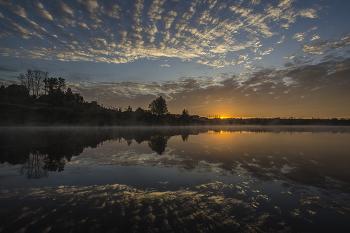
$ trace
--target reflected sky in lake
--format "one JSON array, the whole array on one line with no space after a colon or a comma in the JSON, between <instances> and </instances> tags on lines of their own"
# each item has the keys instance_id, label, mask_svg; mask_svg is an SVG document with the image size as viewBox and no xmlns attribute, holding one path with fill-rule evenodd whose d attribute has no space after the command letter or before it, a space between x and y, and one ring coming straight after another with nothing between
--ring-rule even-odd
<instances>
[{"instance_id":1,"label":"reflected sky in lake","mask_svg":"<svg viewBox=\"0 0 350 233\"><path fill-rule=\"evenodd\" d=\"M253 126L249 127L178 127L160 128L28 128L24 129L3 128L0 134L0 232L30 231L45 232L60 232L69 230L95 232L118 231L138 232L142 231L179 232L301 232L320 232L324 231L345 232L350 226L350 143L350 129L346 127L274 127Z\"/></svg>"}]
</instances>

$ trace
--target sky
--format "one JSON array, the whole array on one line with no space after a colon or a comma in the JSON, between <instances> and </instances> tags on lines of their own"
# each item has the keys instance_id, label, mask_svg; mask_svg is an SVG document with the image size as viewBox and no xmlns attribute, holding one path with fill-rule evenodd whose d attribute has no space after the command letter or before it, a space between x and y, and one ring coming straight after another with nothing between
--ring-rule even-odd
<instances>
[{"instance_id":1,"label":"sky","mask_svg":"<svg viewBox=\"0 0 350 233\"><path fill-rule=\"evenodd\" d=\"M232 117L350 117L350 0L344 0L159 0L49 0L0 0L0 86L19 83L17 77L28 69L38 69L49 72L49 77L62 77L73 91L81 94L86 101L96 101L106 107L126 108L130 106L135 110L139 107L147 109L150 102L161 95L167 100L169 113L179 113L188 108L190 115Z\"/></svg>"}]
</instances>

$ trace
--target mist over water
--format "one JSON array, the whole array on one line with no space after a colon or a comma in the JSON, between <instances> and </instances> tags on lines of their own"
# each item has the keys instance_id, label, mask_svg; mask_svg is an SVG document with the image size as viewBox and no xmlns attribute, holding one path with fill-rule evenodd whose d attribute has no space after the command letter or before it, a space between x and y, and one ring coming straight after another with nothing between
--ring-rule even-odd
<instances>
[{"instance_id":1,"label":"mist over water","mask_svg":"<svg viewBox=\"0 0 350 233\"><path fill-rule=\"evenodd\" d=\"M2 128L0 135L0 232L60 232L68 230L94 232L123 231L132 232L234 232L347 232L350 226L350 144L350 127L307 127L221 126L217 127L112 127L98 128L90 127L30 128Z\"/></svg>"}]
</instances>

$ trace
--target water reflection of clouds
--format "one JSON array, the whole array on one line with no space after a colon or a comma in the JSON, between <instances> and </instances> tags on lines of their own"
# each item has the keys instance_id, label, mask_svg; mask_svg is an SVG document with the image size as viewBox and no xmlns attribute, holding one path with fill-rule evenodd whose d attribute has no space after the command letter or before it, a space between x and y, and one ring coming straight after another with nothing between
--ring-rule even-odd
<instances>
[{"instance_id":1,"label":"water reflection of clouds","mask_svg":"<svg viewBox=\"0 0 350 233\"><path fill-rule=\"evenodd\" d=\"M101 230L102 224L110 229L129 230L159 230L182 231L186 229L193 232L223 230L238 230L242 231L251 230L257 231L262 227L268 224L268 218L270 214L256 208L257 200L263 201L258 194L256 199L247 200L236 197L227 197L223 192L238 193L235 187L218 182L214 182L197 186L194 190L184 189L173 191L141 190L128 186L119 184L100 186L64 186L53 188L49 188L22 190L11 192L2 192L0 202L7 201L20 200L15 205L14 211L18 217L14 219L10 219L3 225L3 229L16 229L21 221L21 226L28 229L40 227L41 229L50 227L53 222L56 228L50 230L57 230L74 229L96 231ZM68 210L65 216L59 219L54 218L55 214ZM43 201L47 203L44 208L35 206L36 201ZM82 212L95 214L84 216Z\"/></svg>"},{"instance_id":2,"label":"water reflection of clouds","mask_svg":"<svg viewBox=\"0 0 350 233\"><path fill-rule=\"evenodd\" d=\"M232 231L251 232L291 231L292 224L314 227L313 229L323 229L313 225L312 221L327 211L331 211L337 218L350 212L350 208L335 201L330 202L327 198L316 196L303 196L299 193L299 206L287 206L280 203L293 201L294 196L285 196L284 200L278 200L251 188L252 182L237 183L236 185L219 182L212 182L199 185L191 189L181 189L173 191L160 191L153 189L142 190L121 184L85 186L64 186L11 190L13 191L2 190L0 197L2 223L1 230L39 229L43 230L64 231L68 229L75 230L103 231L106 229L124 231L173 231L182 232L184 228L192 232ZM13 207L11 215L6 215L5 203ZM66 213L59 218L54 217L62 213ZM41 206L36 205L40 200Z\"/></svg>"},{"instance_id":3,"label":"water reflection of clouds","mask_svg":"<svg viewBox=\"0 0 350 233\"><path fill-rule=\"evenodd\" d=\"M350 148L348 144L349 134L308 133L298 132L291 133L241 132L202 133L192 134L183 141L182 134L169 132L166 147L160 155L147 144L151 134L143 138L129 132L116 140L106 134L102 143L92 137L91 141L98 143L92 148L85 147L80 155L72 157L66 164L66 174L74 174L68 179L97 179L80 186L56 186L41 188L0 190L0 230L6 232L10 227L59 231L70 229L97 231L104 231L102 225L109 229L123 231L182 231L186 229L193 232L234 231L243 231L258 232L264 231L297 232L304 229L298 226L307 226L311 229L323 230L332 227L349 227L348 218L350 214L349 201L349 162L348 157ZM328 227L315 226L315 222L323 222L326 215ZM97 180L107 175L115 176L101 184ZM190 185L184 184L184 180L189 180ZM181 180L174 185L174 179ZM75 147L71 147L69 151L75 151ZM145 181L145 186L137 186ZM197 182L198 177L203 177L201 181ZM129 181L127 176L134 176ZM174 178L173 172L178 170ZM158 184L152 186L152 181Z\"/></svg>"}]
</instances>

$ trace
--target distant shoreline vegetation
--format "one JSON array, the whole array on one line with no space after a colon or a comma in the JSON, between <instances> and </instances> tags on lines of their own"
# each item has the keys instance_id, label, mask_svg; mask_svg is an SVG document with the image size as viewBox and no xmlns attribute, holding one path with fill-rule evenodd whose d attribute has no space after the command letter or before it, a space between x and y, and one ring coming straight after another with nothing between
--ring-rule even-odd
<instances>
[{"instance_id":1,"label":"distant shoreline vegetation","mask_svg":"<svg viewBox=\"0 0 350 233\"><path fill-rule=\"evenodd\" d=\"M27 73L21 74L18 78L22 85L12 84L6 87L2 85L0 88L0 125L5 126L113 126L156 126L169 125L173 126L190 125L323 125L350 126L350 119L339 118L329 118L325 119L319 118L304 119L296 118L214 118L201 117L196 115L190 115L188 110L184 109L182 114L172 114L168 112L166 100L160 96L149 104L149 110L145 110L140 107L134 111L130 106L124 109L120 108L107 108L95 101L89 102L84 101L84 98L78 93L73 93L69 86L65 91L65 79L61 78L49 78L47 72L43 72L39 70L27 70Z\"/></svg>"}]
</instances>

